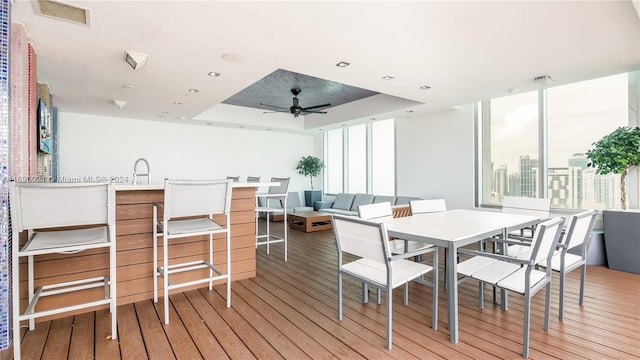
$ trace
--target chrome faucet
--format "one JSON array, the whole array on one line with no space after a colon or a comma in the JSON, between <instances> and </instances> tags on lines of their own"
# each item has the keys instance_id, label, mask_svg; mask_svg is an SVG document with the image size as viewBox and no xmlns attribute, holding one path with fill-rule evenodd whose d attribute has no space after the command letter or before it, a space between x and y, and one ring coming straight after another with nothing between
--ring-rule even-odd
<instances>
[{"instance_id":1,"label":"chrome faucet","mask_svg":"<svg viewBox=\"0 0 640 360\"><path fill-rule=\"evenodd\" d=\"M138 177L146 177L147 179L147 184L150 184L150 167L148 161L144 158L140 158L138 159L137 159L134 165L133 181L133 185L139 184L138 183ZM146 166L146 173L138 173L137 167L140 162L144 162Z\"/></svg>"}]
</instances>

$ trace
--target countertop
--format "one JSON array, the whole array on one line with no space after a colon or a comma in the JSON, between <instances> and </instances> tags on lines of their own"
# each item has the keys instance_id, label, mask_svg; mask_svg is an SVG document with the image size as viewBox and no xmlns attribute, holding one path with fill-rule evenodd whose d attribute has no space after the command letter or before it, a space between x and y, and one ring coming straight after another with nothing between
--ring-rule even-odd
<instances>
[{"instance_id":1,"label":"countertop","mask_svg":"<svg viewBox=\"0 0 640 360\"><path fill-rule=\"evenodd\" d=\"M142 184L138 185L126 184L116 184L115 187L116 191L126 191L149 190L164 190L164 184ZM232 182L234 188L259 187L267 187L276 185L280 184L277 182Z\"/></svg>"}]
</instances>

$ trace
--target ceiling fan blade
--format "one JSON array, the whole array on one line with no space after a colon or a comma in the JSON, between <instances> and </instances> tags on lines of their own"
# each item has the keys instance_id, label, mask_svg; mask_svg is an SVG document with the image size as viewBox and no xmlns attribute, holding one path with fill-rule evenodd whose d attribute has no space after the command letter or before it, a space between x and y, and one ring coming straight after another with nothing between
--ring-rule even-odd
<instances>
[{"instance_id":1,"label":"ceiling fan blade","mask_svg":"<svg viewBox=\"0 0 640 360\"><path fill-rule=\"evenodd\" d=\"M275 108L283 109L288 110L289 108L278 106L268 104L260 103L259 104L263 106L267 106Z\"/></svg>"},{"instance_id":2,"label":"ceiling fan blade","mask_svg":"<svg viewBox=\"0 0 640 360\"><path fill-rule=\"evenodd\" d=\"M307 110L302 110L302 112L307 113L312 113L323 114L327 114L327 112L325 111L308 110Z\"/></svg>"},{"instance_id":3,"label":"ceiling fan blade","mask_svg":"<svg viewBox=\"0 0 640 360\"><path fill-rule=\"evenodd\" d=\"M287 111L280 111L274 110L276 111L263 111L263 114L279 113L287 113L287 114L291 112Z\"/></svg>"},{"instance_id":4,"label":"ceiling fan blade","mask_svg":"<svg viewBox=\"0 0 640 360\"><path fill-rule=\"evenodd\" d=\"M327 107L331 106L331 103L326 103L328 104L325 104L313 106L308 107L300 109L303 111L325 107Z\"/></svg>"}]
</instances>

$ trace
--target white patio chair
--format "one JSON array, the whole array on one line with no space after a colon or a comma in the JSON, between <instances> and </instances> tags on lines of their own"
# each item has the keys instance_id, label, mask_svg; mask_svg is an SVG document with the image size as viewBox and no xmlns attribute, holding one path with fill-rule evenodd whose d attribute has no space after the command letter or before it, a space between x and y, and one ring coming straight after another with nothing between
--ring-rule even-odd
<instances>
[{"instance_id":1,"label":"white patio chair","mask_svg":"<svg viewBox=\"0 0 640 360\"><path fill-rule=\"evenodd\" d=\"M21 321L29 320L29 330L34 330L36 318L109 304L111 316L111 339L117 339L117 318L115 220L115 189L112 184L98 183L19 183L11 182L9 186L13 243L12 250L13 314L14 358L21 359ZM81 274L70 274L75 279L68 281L43 284L36 288L34 279L35 267L46 267L41 263L34 263L34 258L41 255L60 254L74 254L91 249L103 249L109 253L109 264L95 263L105 275L88 277ZM20 258L27 258L28 304L24 312L20 311ZM46 309L35 309L39 299L48 296L54 297L73 292L75 297L68 296L57 303L57 307ZM91 294L79 295L80 290L84 292L96 288L104 288L103 296L99 296L94 301ZM28 234L26 243L20 247L20 233L26 230Z\"/></svg>"},{"instance_id":2,"label":"white patio chair","mask_svg":"<svg viewBox=\"0 0 640 360\"><path fill-rule=\"evenodd\" d=\"M232 193L232 179L222 180L176 180L166 179L164 183L164 203L153 203L153 246L154 302L158 302L158 277L162 277L163 285L164 307L164 323L169 324L169 291L171 290L199 284L208 283L210 291L214 281L222 280L226 281L226 306L231 307L230 208ZM206 258L192 261L180 262L175 260L181 254L170 254L172 246L170 242L175 239L199 236L207 235L209 244ZM214 251L213 242L213 234L224 234L226 238L226 245L224 250L226 254L225 268L224 272L214 265L213 255ZM158 264L158 237L163 237L162 260L162 266ZM180 280L170 281L170 276L174 276ZM191 276L187 278L185 272L189 272ZM161 211L162 215L157 214Z\"/></svg>"},{"instance_id":3,"label":"white patio chair","mask_svg":"<svg viewBox=\"0 0 640 360\"><path fill-rule=\"evenodd\" d=\"M270 182L278 182L279 185L270 186L267 193L256 193L256 204L255 211L256 217L255 221L256 231L256 247L262 245L266 245L266 251L269 255L270 245L276 243L284 242L284 261L287 262L287 240L288 236L287 203L288 190L290 178L280 178L272 177ZM270 216L275 214L283 214L283 236L278 236L270 233ZM266 215L266 234L259 234L259 214L262 213ZM279 206L269 206L272 201L278 202Z\"/></svg>"},{"instance_id":4,"label":"white patio chair","mask_svg":"<svg viewBox=\"0 0 640 360\"><path fill-rule=\"evenodd\" d=\"M552 272L550 267L552 255L558 244L564 220L563 218L555 218L539 224L535 230L530 251L526 260L512 257L462 249L461 253L474 254L481 256L486 256L498 260L472 273L471 277L477 279L482 283L486 283L524 295L525 299L524 308L523 335L523 357L527 358L529 349L530 311L531 297L541 289L545 287L545 302L544 331L548 329ZM541 271L536 269L538 263L546 258L547 270ZM480 291L480 307L484 308L484 302Z\"/></svg>"},{"instance_id":5,"label":"white patio chair","mask_svg":"<svg viewBox=\"0 0 640 360\"><path fill-rule=\"evenodd\" d=\"M420 263L423 260L422 255L429 253L433 253L433 267L437 267L438 255L438 248L435 246L416 241L410 241L402 239L389 239L389 249L394 259L404 259L413 258ZM381 202L379 203L368 204L358 206L359 218L365 220L380 221L393 218L393 211L390 202ZM426 285L432 286L438 283L437 272L433 272L433 281L429 282L423 279ZM368 287L363 283L363 300L365 303L368 299ZM377 291L377 302L381 303L381 296L380 291Z\"/></svg>"},{"instance_id":6,"label":"white patio chair","mask_svg":"<svg viewBox=\"0 0 640 360\"><path fill-rule=\"evenodd\" d=\"M342 321L343 313L342 299L343 295L343 274L386 292L387 330L387 347L390 351L392 347L392 307L393 299L392 290L404 284L404 304L408 305L408 283L431 271L437 271L434 267L404 259L393 259L388 246L388 235L384 223L371 222L352 217L333 215L332 220L336 241L338 260L338 319ZM435 331L437 322L437 286L433 290L433 316L432 326ZM344 252L361 257L357 260L344 263Z\"/></svg>"},{"instance_id":7,"label":"white patio chair","mask_svg":"<svg viewBox=\"0 0 640 360\"><path fill-rule=\"evenodd\" d=\"M564 293L564 287L566 274L580 267L581 269L579 300L579 305L583 305L584 297L584 287L586 272L586 256L591 240L591 235L597 214L597 210L588 210L572 216L564 238L559 244L559 251L556 251L551 260L551 269L559 273L559 320L563 321ZM569 253L567 250L579 247L580 255ZM543 267L547 265L546 259L537 264Z\"/></svg>"}]
</instances>

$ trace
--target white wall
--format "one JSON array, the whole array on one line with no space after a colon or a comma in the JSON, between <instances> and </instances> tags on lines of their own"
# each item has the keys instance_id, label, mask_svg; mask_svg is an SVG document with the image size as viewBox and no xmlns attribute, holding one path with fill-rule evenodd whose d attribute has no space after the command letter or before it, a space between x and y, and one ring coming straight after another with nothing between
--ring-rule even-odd
<instances>
[{"instance_id":1,"label":"white wall","mask_svg":"<svg viewBox=\"0 0 640 360\"><path fill-rule=\"evenodd\" d=\"M424 198L445 198L448 208L472 208L474 204L474 139L473 104L463 106L459 109L424 117L409 119L396 119L397 194L407 196L418 196Z\"/></svg>"},{"instance_id":2,"label":"white wall","mask_svg":"<svg viewBox=\"0 0 640 360\"><path fill-rule=\"evenodd\" d=\"M297 174L295 168L300 158L310 154L322 156L321 152L315 153L318 140L313 136L273 132L169 123L59 112L59 173L61 178L82 177L128 177L128 182L132 181L133 168L136 159L143 157L149 161L151 169L151 183L160 183L166 178L224 178L228 176L240 176L243 182L247 176L261 176L264 181L273 177L291 177L290 191L301 191L309 188L309 179Z\"/></svg>"}]
</instances>

